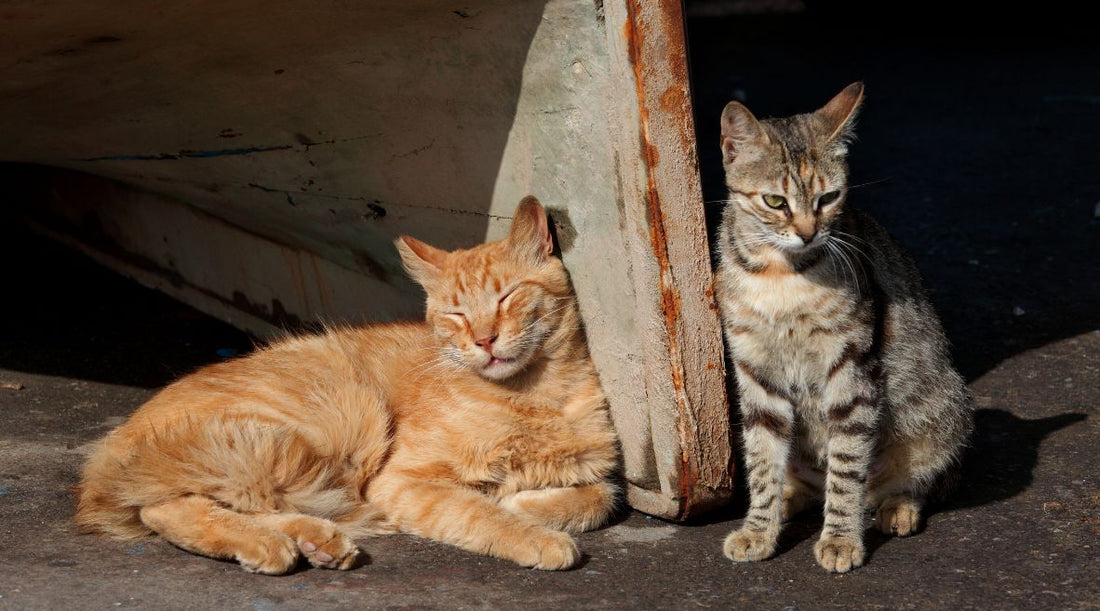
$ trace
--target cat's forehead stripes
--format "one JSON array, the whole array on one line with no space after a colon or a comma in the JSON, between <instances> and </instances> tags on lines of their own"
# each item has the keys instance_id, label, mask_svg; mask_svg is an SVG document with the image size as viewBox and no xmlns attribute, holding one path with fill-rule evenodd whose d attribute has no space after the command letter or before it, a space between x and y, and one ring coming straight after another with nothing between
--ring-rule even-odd
<instances>
[{"instance_id":1,"label":"cat's forehead stripes","mask_svg":"<svg viewBox=\"0 0 1100 611\"><path fill-rule=\"evenodd\" d=\"M455 293L452 297L452 301L461 301L461 296L496 296L504 286L501 277L501 269L498 263L501 257L499 253L482 250L468 251L452 266Z\"/></svg>"},{"instance_id":2,"label":"cat's forehead stripes","mask_svg":"<svg viewBox=\"0 0 1100 611\"><path fill-rule=\"evenodd\" d=\"M775 178L775 188L781 188L792 208L812 210L817 195L829 189L830 178L844 173L843 161L837 161L825 150L821 150L819 127L813 122L811 117L801 115L782 119L771 119L764 122L771 135L770 141L774 151L778 155L777 166L779 170Z\"/></svg>"},{"instance_id":3,"label":"cat's forehead stripes","mask_svg":"<svg viewBox=\"0 0 1100 611\"><path fill-rule=\"evenodd\" d=\"M798 173L804 182L809 182L812 178L815 171L805 156L799 158L798 165Z\"/></svg>"}]
</instances>

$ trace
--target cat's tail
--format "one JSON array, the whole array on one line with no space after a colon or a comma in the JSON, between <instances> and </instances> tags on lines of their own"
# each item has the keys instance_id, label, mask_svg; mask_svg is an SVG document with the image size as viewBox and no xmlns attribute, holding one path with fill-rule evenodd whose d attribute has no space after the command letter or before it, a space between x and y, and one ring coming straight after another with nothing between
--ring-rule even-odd
<instances>
[{"instance_id":1,"label":"cat's tail","mask_svg":"<svg viewBox=\"0 0 1100 611\"><path fill-rule=\"evenodd\" d=\"M77 503L74 520L81 531L89 533L103 534L122 539L133 539L145 536L153 532L140 521L137 507L127 507L121 503L118 493L118 483L112 475L123 472L126 466L127 454L117 442L118 433L114 432L98 443L85 465L81 482L72 489L76 497Z\"/></svg>"}]
</instances>

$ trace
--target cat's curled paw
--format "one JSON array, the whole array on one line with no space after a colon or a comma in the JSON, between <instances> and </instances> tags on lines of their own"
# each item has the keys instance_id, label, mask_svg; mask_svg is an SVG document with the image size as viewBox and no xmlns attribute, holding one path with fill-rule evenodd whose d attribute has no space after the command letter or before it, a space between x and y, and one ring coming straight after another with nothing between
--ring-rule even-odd
<instances>
[{"instance_id":1,"label":"cat's curled paw","mask_svg":"<svg viewBox=\"0 0 1100 611\"><path fill-rule=\"evenodd\" d=\"M834 536L824 536L814 545L814 553L819 565L830 572L845 573L862 565L864 561L864 549L862 541L850 537Z\"/></svg>"},{"instance_id":2,"label":"cat's curled paw","mask_svg":"<svg viewBox=\"0 0 1100 611\"><path fill-rule=\"evenodd\" d=\"M921 515L920 517L921 508L919 504L907 496L897 496L886 499L879 507L875 516L875 524L880 531L888 535L907 536L915 533L919 530Z\"/></svg>"},{"instance_id":3,"label":"cat's curled paw","mask_svg":"<svg viewBox=\"0 0 1100 611\"><path fill-rule=\"evenodd\" d=\"M312 566L331 569L346 570L355 567L359 554L359 550L354 541L340 530L335 524L328 520L303 516L288 525L287 529L295 538L298 547Z\"/></svg>"},{"instance_id":4,"label":"cat's curled paw","mask_svg":"<svg viewBox=\"0 0 1100 611\"><path fill-rule=\"evenodd\" d=\"M308 515L272 513L256 515L252 518L292 538L297 548L312 566L331 569L347 570L355 567L359 558L359 550L353 540L340 530L336 524L329 520Z\"/></svg>"},{"instance_id":5,"label":"cat's curled paw","mask_svg":"<svg viewBox=\"0 0 1100 611\"><path fill-rule=\"evenodd\" d=\"M290 537L284 534L274 532L257 538L251 542L247 549L240 550L235 554L235 558L246 571L256 573L271 575L281 575L290 571L297 563L299 556L298 547Z\"/></svg>"},{"instance_id":6,"label":"cat's curled paw","mask_svg":"<svg viewBox=\"0 0 1100 611\"><path fill-rule=\"evenodd\" d=\"M736 562L760 561L768 558L774 554L778 537L774 533L757 531L743 528L730 533L725 540L723 550L725 556Z\"/></svg>"},{"instance_id":7,"label":"cat's curled paw","mask_svg":"<svg viewBox=\"0 0 1100 611\"><path fill-rule=\"evenodd\" d=\"M528 543L529 547L517 561L522 565L541 570L564 570L572 568L578 564L581 558L581 554L573 538L564 532L547 530L531 538Z\"/></svg>"},{"instance_id":8,"label":"cat's curled paw","mask_svg":"<svg viewBox=\"0 0 1100 611\"><path fill-rule=\"evenodd\" d=\"M345 570L352 568L356 565L360 551L353 541L338 530L333 537L319 545L309 540L299 542L299 548L305 555L312 566L323 568Z\"/></svg>"}]
</instances>

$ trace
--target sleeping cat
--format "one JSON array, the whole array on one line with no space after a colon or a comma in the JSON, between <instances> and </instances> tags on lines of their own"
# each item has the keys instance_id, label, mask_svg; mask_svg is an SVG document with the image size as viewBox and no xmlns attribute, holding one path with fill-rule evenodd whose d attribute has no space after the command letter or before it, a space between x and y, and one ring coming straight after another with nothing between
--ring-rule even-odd
<instances>
[{"instance_id":1,"label":"sleeping cat","mask_svg":"<svg viewBox=\"0 0 1100 611\"><path fill-rule=\"evenodd\" d=\"M744 524L725 539L724 554L736 561L758 561L774 554L781 521L823 498L825 521L814 551L818 563L828 571L845 572L863 564L864 508L874 510L876 527L888 534L908 535L918 531L922 509L933 488L948 481L973 424L964 381L951 365L947 342L912 261L875 221L848 204L847 146L853 135L853 122L862 101L863 85L851 84L817 112L759 122L745 106L733 101L723 111L721 145L729 194L717 240L717 292L724 329L738 385L750 504Z\"/></svg>"},{"instance_id":2,"label":"sleeping cat","mask_svg":"<svg viewBox=\"0 0 1100 611\"><path fill-rule=\"evenodd\" d=\"M618 447L604 397L586 347L577 307L564 266L551 254L553 246L543 207L531 196L520 203L507 239L449 253L403 235L396 243L408 272L427 292L427 321L345 328L279 341L242 359L208 366L166 387L105 438L89 457L78 493L77 522L87 530L127 539L156 533L185 550L212 557L238 560L246 570L270 574L287 573L303 555L314 566L347 570L356 563L355 536L393 532L410 533L540 569L568 569L581 557L570 534L602 525L617 505Z\"/></svg>"}]
</instances>

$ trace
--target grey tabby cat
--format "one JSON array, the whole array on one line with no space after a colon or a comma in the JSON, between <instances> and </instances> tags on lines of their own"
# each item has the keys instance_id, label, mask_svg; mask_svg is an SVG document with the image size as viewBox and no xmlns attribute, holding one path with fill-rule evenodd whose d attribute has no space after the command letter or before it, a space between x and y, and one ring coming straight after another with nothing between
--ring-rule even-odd
<instances>
[{"instance_id":1,"label":"grey tabby cat","mask_svg":"<svg viewBox=\"0 0 1100 611\"><path fill-rule=\"evenodd\" d=\"M904 536L916 532L928 494L949 480L973 425L964 382L951 364L947 341L913 262L876 222L848 204L847 146L853 135L853 122L863 98L863 84L855 82L816 112L759 122L745 106L733 101L723 111L721 144L729 196L718 235L718 300L739 389L750 506L742 527L727 536L723 552L734 561L761 561L774 553L782 521L824 497L824 528L813 550L819 564L828 571L847 572L864 562L865 507L876 511L875 522L882 532Z\"/></svg>"}]
</instances>

